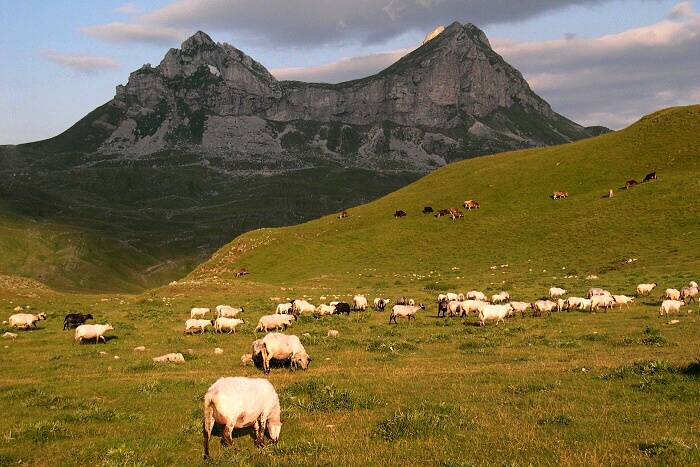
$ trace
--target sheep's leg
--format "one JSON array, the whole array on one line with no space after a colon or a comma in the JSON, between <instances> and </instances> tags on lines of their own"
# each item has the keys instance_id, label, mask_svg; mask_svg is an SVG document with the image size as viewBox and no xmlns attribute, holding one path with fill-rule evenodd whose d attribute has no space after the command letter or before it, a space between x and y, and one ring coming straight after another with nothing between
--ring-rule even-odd
<instances>
[{"instance_id":1,"label":"sheep's leg","mask_svg":"<svg viewBox=\"0 0 700 467\"><path fill-rule=\"evenodd\" d=\"M256 439L255 444L259 447L264 447L264 438L265 428L266 424L262 414L255 422L255 429Z\"/></svg>"},{"instance_id":2,"label":"sheep's leg","mask_svg":"<svg viewBox=\"0 0 700 467\"><path fill-rule=\"evenodd\" d=\"M230 422L225 425L222 435L224 441L226 445L232 446L233 444L232 435L232 431L234 427L233 423Z\"/></svg>"}]
</instances>

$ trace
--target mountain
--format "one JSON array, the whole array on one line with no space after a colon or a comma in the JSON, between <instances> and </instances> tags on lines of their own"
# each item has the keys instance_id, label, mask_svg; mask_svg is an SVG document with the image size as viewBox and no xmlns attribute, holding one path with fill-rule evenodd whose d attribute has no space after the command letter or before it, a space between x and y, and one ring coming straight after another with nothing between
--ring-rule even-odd
<instances>
[{"instance_id":1,"label":"mountain","mask_svg":"<svg viewBox=\"0 0 700 467\"><path fill-rule=\"evenodd\" d=\"M42 223L54 231L62 226L82 232L81 246L56 243L57 253L66 263L56 268L50 255L35 259L45 283L62 287L148 287L185 273L235 236L258 227L294 224L368 202L393 191L450 162L500 151L564 143L607 132L600 128L586 129L559 115L529 88L522 75L492 50L485 35L473 25L454 23L388 68L370 77L338 84L278 81L260 64L231 45L214 43L203 31L193 35L178 49L170 49L158 66L145 65L131 74L126 85L118 85L115 97L54 138L30 144L0 147L0 216ZM110 284L104 271L114 267L95 255L107 241L112 258L122 248L132 260L119 265L120 285Z\"/></svg>"},{"instance_id":2,"label":"mountain","mask_svg":"<svg viewBox=\"0 0 700 467\"><path fill-rule=\"evenodd\" d=\"M186 288L200 283L209 290L228 287L283 286L287 296L316 289L320 295L351 295L364 291L406 294L419 290L444 291L487 287L494 292L528 290L527 297L556 285L577 290L614 283L633 294L637 283L684 284L697 279L700 263L696 252L700 249L698 187L700 172L700 105L661 110L618 132L569 144L491 155L450 164L401 189L371 203L348 210L349 217L327 216L304 224L249 232L233 240L179 283ZM464 212L464 220L421 213L426 204L437 210L457 206ZM626 180L640 181L653 170L658 178L625 190ZM469 211L460 207L466 198L478 200L481 208ZM568 190L569 198L552 200L554 190ZM234 270L245 267L251 274L237 279ZM395 220L393 213L400 208L408 216Z\"/></svg>"}]
</instances>

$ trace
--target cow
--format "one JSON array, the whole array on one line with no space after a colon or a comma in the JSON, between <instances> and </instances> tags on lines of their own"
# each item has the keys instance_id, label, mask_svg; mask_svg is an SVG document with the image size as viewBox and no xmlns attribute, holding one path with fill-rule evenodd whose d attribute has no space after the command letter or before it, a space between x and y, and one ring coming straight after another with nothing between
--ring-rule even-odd
<instances>
[{"instance_id":1,"label":"cow","mask_svg":"<svg viewBox=\"0 0 700 467\"><path fill-rule=\"evenodd\" d=\"M394 216L395 218L399 218L404 217L407 215L405 211L401 210L397 210L396 212L395 210Z\"/></svg>"},{"instance_id":2,"label":"cow","mask_svg":"<svg viewBox=\"0 0 700 467\"><path fill-rule=\"evenodd\" d=\"M464 218L464 214L462 212L455 208L450 208L449 211L452 218L452 220L454 220L458 218Z\"/></svg>"},{"instance_id":3,"label":"cow","mask_svg":"<svg viewBox=\"0 0 700 467\"><path fill-rule=\"evenodd\" d=\"M628 189L637 185L638 185L638 182L636 180L632 179L625 182L625 189Z\"/></svg>"},{"instance_id":4,"label":"cow","mask_svg":"<svg viewBox=\"0 0 700 467\"><path fill-rule=\"evenodd\" d=\"M463 206L469 210L474 209L478 209L480 208L480 204L474 200L471 199L469 200L464 201Z\"/></svg>"},{"instance_id":5,"label":"cow","mask_svg":"<svg viewBox=\"0 0 700 467\"><path fill-rule=\"evenodd\" d=\"M341 219L348 217L348 215L349 215L347 211L343 211L339 214L338 218Z\"/></svg>"},{"instance_id":6,"label":"cow","mask_svg":"<svg viewBox=\"0 0 700 467\"><path fill-rule=\"evenodd\" d=\"M643 182L646 182L652 180L656 180L657 178L656 172L655 171L648 174L644 177Z\"/></svg>"},{"instance_id":7,"label":"cow","mask_svg":"<svg viewBox=\"0 0 700 467\"><path fill-rule=\"evenodd\" d=\"M437 218L449 215L450 214L450 210L448 209L441 209L440 211L439 209L435 215L436 219Z\"/></svg>"},{"instance_id":8,"label":"cow","mask_svg":"<svg viewBox=\"0 0 700 467\"><path fill-rule=\"evenodd\" d=\"M433 213L434 211L432 207L430 206L425 206L422 211L423 214Z\"/></svg>"},{"instance_id":9,"label":"cow","mask_svg":"<svg viewBox=\"0 0 700 467\"><path fill-rule=\"evenodd\" d=\"M569 196L568 192L564 191L554 191L553 194L552 198L556 200L557 199L561 198L565 198Z\"/></svg>"},{"instance_id":10,"label":"cow","mask_svg":"<svg viewBox=\"0 0 700 467\"><path fill-rule=\"evenodd\" d=\"M235 276L238 277L249 274L249 272L247 269L243 268L239 268L235 270Z\"/></svg>"}]
</instances>

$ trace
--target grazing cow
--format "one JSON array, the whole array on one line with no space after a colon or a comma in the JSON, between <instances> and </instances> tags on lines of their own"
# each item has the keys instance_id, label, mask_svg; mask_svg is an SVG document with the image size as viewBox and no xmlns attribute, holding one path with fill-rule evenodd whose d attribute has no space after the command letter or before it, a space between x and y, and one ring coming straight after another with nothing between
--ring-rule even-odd
<instances>
[{"instance_id":1,"label":"grazing cow","mask_svg":"<svg viewBox=\"0 0 700 467\"><path fill-rule=\"evenodd\" d=\"M422 211L423 214L433 213L434 211L432 207L430 206L425 206Z\"/></svg>"},{"instance_id":2,"label":"grazing cow","mask_svg":"<svg viewBox=\"0 0 700 467\"><path fill-rule=\"evenodd\" d=\"M464 214L462 212L455 208L450 208L449 210L452 217L452 220L454 220L458 218L464 218Z\"/></svg>"},{"instance_id":3,"label":"grazing cow","mask_svg":"<svg viewBox=\"0 0 700 467\"><path fill-rule=\"evenodd\" d=\"M348 217L348 215L349 215L347 211L343 211L339 214L338 218L341 219Z\"/></svg>"},{"instance_id":4,"label":"grazing cow","mask_svg":"<svg viewBox=\"0 0 700 467\"><path fill-rule=\"evenodd\" d=\"M632 179L625 182L625 189L628 189L637 185L638 185L638 182L636 180Z\"/></svg>"},{"instance_id":5,"label":"grazing cow","mask_svg":"<svg viewBox=\"0 0 700 467\"><path fill-rule=\"evenodd\" d=\"M235 270L235 277L238 277L249 274L249 272L247 269L243 268L239 268Z\"/></svg>"},{"instance_id":6,"label":"grazing cow","mask_svg":"<svg viewBox=\"0 0 700 467\"><path fill-rule=\"evenodd\" d=\"M565 198L569 196L568 192L564 191L554 191L553 194L552 198L556 200L557 199L561 198Z\"/></svg>"},{"instance_id":7,"label":"grazing cow","mask_svg":"<svg viewBox=\"0 0 700 467\"><path fill-rule=\"evenodd\" d=\"M86 314L78 313L72 313L65 316L64 320L63 331L72 326L75 327L86 323L84 322L89 319L94 319L90 313Z\"/></svg>"},{"instance_id":8,"label":"grazing cow","mask_svg":"<svg viewBox=\"0 0 700 467\"><path fill-rule=\"evenodd\" d=\"M657 178L656 172L655 171L648 174L644 177L643 182L646 182L652 180L656 180Z\"/></svg>"},{"instance_id":9,"label":"grazing cow","mask_svg":"<svg viewBox=\"0 0 700 467\"><path fill-rule=\"evenodd\" d=\"M474 200L470 200L472 199L464 201L463 206L469 210L474 209L478 209L480 208L480 204Z\"/></svg>"},{"instance_id":10,"label":"grazing cow","mask_svg":"<svg viewBox=\"0 0 700 467\"><path fill-rule=\"evenodd\" d=\"M436 219L437 218L449 215L450 214L450 210L448 209L441 209L440 211L439 209L435 215Z\"/></svg>"},{"instance_id":11,"label":"grazing cow","mask_svg":"<svg viewBox=\"0 0 700 467\"><path fill-rule=\"evenodd\" d=\"M401 210L397 210L396 212L395 210L394 216L395 218L399 218L404 217L407 215L405 211Z\"/></svg>"}]
</instances>

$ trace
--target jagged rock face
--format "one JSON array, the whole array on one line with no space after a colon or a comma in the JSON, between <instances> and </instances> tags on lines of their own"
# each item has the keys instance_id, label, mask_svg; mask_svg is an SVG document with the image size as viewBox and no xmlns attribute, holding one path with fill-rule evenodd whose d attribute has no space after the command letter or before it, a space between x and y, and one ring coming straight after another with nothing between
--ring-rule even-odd
<instances>
[{"instance_id":1,"label":"jagged rock face","mask_svg":"<svg viewBox=\"0 0 700 467\"><path fill-rule=\"evenodd\" d=\"M125 109L125 118L113 124L115 129L100 147L100 152L138 156L170 148L228 154L232 157L247 157L253 154L272 157L287 149L281 141L290 132L296 135L294 152L314 151L340 160L347 156L357 156L372 167L386 166L385 161L405 158L409 170L425 172L456 158L462 150L464 157L504 150L565 142L586 137L584 129L553 112L548 104L531 90L521 74L492 50L484 33L471 24L453 23L414 51L376 75L346 83L330 84L278 81L261 65L231 45L214 43L206 34L199 32L184 42L180 49L170 49L157 67L147 65L132 73L126 86L119 86L112 105ZM261 134L260 144L255 144L256 134L243 137L246 149L239 149L231 156L231 134L241 136L252 116L269 124ZM544 136L523 130L509 114L514 109L521 115L528 114L540 120L554 119L543 124ZM327 133L344 130L346 144L328 144ZM438 134L443 144L434 144ZM376 126L392 125L379 131Z\"/></svg>"}]
</instances>

